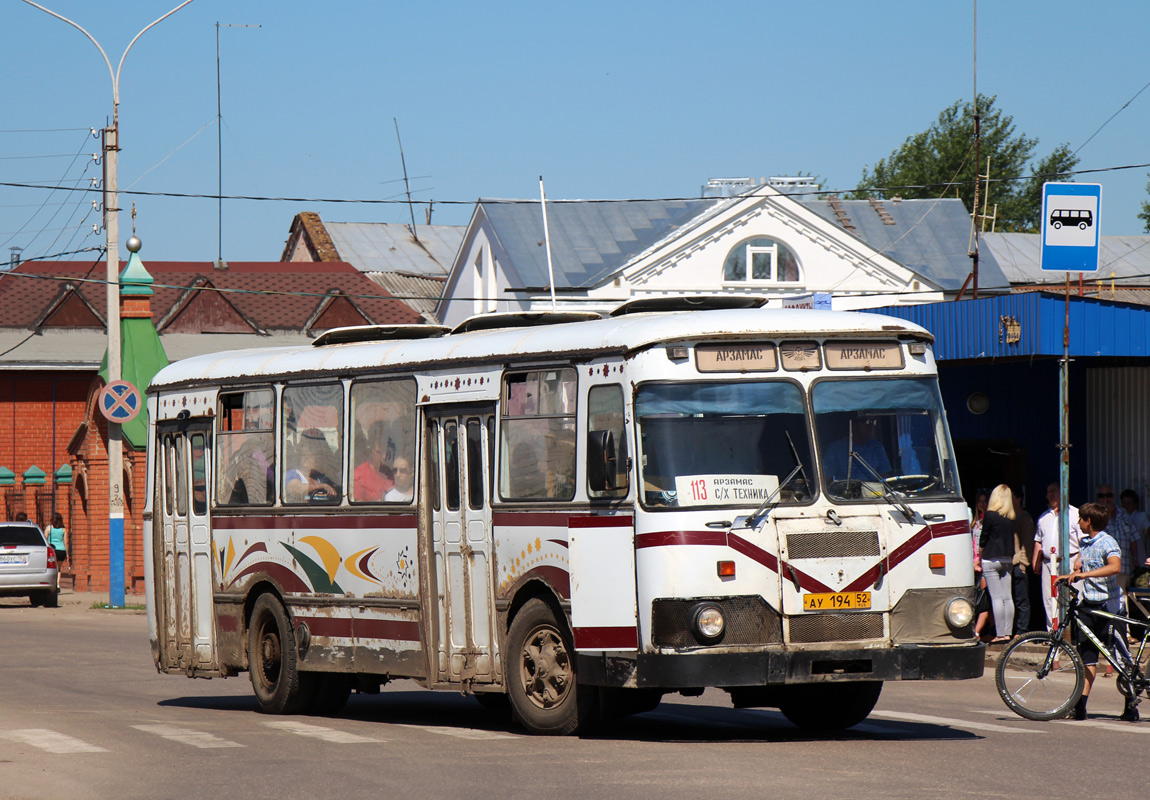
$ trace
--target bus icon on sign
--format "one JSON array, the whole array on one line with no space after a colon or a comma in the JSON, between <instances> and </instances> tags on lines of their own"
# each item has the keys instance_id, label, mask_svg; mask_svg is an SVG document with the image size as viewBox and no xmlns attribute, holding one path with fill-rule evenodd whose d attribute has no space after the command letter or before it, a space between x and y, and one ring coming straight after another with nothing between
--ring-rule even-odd
<instances>
[{"instance_id":1,"label":"bus icon on sign","mask_svg":"<svg viewBox=\"0 0 1150 800\"><path fill-rule=\"evenodd\" d=\"M1093 225L1093 215L1091 210L1056 210L1051 211L1050 220L1050 225L1055 229L1060 229L1064 226L1076 226L1081 230L1085 230Z\"/></svg>"}]
</instances>

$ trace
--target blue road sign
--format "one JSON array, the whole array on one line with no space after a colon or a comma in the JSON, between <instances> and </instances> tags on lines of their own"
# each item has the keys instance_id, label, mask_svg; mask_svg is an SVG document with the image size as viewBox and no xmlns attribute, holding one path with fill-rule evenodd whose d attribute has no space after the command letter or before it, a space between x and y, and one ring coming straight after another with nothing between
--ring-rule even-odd
<instances>
[{"instance_id":1,"label":"blue road sign","mask_svg":"<svg viewBox=\"0 0 1150 800\"><path fill-rule=\"evenodd\" d=\"M1100 184L1056 183L1048 182L1043 187L1041 266L1042 270L1069 272L1093 272L1098 269L1099 251L1099 222L1102 188Z\"/></svg>"},{"instance_id":2,"label":"blue road sign","mask_svg":"<svg viewBox=\"0 0 1150 800\"><path fill-rule=\"evenodd\" d=\"M104 388L100 394L98 404L101 412L109 421L122 424L132 421L139 413L142 407L142 399L138 390L130 383L126 381L113 381Z\"/></svg>"}]
</instances>

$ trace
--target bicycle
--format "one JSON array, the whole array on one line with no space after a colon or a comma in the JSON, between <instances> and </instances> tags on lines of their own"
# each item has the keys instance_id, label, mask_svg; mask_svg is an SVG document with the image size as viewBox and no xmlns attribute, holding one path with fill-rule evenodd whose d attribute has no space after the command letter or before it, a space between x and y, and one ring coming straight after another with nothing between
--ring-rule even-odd
<instances>
[{"instance_id":1,"label":"bicycle","mask_svg":"<svg viewBox=\"0 0 1150 800\"><path fill-rule=\"evenodd\" d=\"M996 664L995 681L999 694L1009 709L1026 719L1043 721L1065 718L1081 697L1085 681L1085 667L1077 650L1064 636L1068 630L1078 629L1113 666L1118 675L1115 683L1121 694L1137 703L1139 696L1150 690L1150 680L1144 670L1144 659L1150 658L1150 622L1100 610L1081 608L1079 594L1064 578L1056 581L1060 602L1065 601L1067 611L1054 630L1030 632L1019 636L1009 643ZM1108 648L1083 621L1088 615L1144 629L1137 651L1132 655L1122 635L1116 630Z\"/></svg>"}]
</instances>

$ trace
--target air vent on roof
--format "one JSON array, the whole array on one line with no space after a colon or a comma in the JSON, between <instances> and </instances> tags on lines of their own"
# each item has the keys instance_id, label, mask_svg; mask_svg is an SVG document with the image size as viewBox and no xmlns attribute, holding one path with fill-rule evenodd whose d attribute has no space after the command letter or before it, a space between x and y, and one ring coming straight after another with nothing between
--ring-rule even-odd
<instances>
[{"instance_id":1,"label":"air vent on roof","mask_svg":"<svg viewBox=\"0 0 1150 800\"><path fill-rule=\"evenodd\" d=\"M869 203L879 216L884 225L896 226L896 222L885 209L881 201L875 198L869 198Z\"/></svg>"},{"instance_id":2,"label":"air vent on roof","mask_svg":"<svg viewBox=\"0 0 1150 800\"><path fill-rule=\"evenodd\" d=\"M651 312L676 312L696 310L716 310L758 308L766 302L766 298L746 295L699 295L695 296L670 296L642 298L628 301L611 312L612 317L621 316L629 314Z\"/></svg>"},{"instance_id":3,"label":"air vent on roof","mask_svg":"<svg viewBox=\"0 0 1150 800\"><path fill-rule=\"evenodd\" d=\"M827 196L827 201L833 210L838 221L844 229L855 231L855 227L844 209L840 200L837 196L832 194Z\"/></svg>"},{"instance_id":4,"label":"air vent on roof","mask_svg":"<svg viewBox=\"0 0 1150 800\"><path fill-rule=\"evenodd\" d=\"M332 345L361 342L434 338L442 337L451 331L448 327L435 325L412 324L391 326L371 325L342 327L330 329L317 337L312 343L313 347L322 347Z\"/></svg>"},{"instance_id":5,"label":"air vent on roof","mask_svg":"<svg viewBox=\"0 0 1150 800\"><path fill-rule=\"evenodd\" d=\"M496 329L539 326L595 320L602 318L600 314L593 312L569 311L565 312L521 312L481 314L466 319L452 330L452 334Z\"/></svg>"}]
</instances>

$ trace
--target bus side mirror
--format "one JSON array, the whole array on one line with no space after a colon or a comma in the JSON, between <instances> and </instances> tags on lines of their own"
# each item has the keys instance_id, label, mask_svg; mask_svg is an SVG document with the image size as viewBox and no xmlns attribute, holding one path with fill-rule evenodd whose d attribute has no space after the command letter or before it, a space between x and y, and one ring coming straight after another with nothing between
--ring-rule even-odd
<instances>
[{"instance_id":1,"label":"bus side mirror","mask_svg":"<svg viewBox=\"0 0 1150 800\"><path fill-rule=\"evenodd\" d=\"M613 432L608 430L588 431L588 460L587 467L589 487L594 491L609 491L617 488L617 475L618 471L617 456Z\"/></svg>"}]
</instances>

